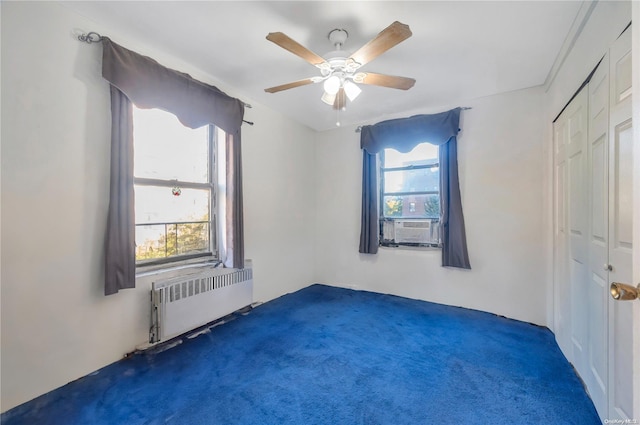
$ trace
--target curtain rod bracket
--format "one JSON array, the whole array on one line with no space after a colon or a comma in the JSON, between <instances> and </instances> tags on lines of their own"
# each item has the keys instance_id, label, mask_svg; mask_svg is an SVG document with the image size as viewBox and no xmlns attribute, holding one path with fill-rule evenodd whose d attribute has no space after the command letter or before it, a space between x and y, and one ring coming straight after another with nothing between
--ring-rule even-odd
<instances>
[{"instance_id":1,"label":"curtain rod bracket","mask_svg":"<svg viewBox=\"0 0 640 425\"><path fill-rule=\"evenodd\" d=\"M102 42L103 38L101 35L95 32L88 32L90 33L78 35L78 40L84 42L88 44L90 44L98 42Z\"/></svg>"}]
</instances>

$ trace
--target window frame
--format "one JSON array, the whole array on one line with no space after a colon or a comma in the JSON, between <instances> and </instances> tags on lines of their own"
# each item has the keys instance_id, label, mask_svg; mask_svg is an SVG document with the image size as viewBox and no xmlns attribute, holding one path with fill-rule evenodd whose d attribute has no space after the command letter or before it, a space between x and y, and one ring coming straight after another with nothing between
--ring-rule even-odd
<instances>
[{"instance_id":1,"label":"window frame","mask_svg":"<svg viewBox=\"0 0 640 425\"><path fill-rule=\"evenodd\" d=\"M209 203L209 248L207 252L180 255L135 261L137 269L155 266L176 266L198 262L219 260L218 233L218 216L217 212L218 196L218 157L219 129L210 123L207 127L207 138L209 153L208 182L191 182L174 179L169 180L140 177L135 176L135 161L134 168L133 185L163 187L171 188L176 187L191 189L206 189L210 190ZM147 223L141 224L135 223L135 227L147 225L165 225L189 223L193 222L184 222L172 223L160 222L158 223ZM136 142L134 137L133 144L135 149Z\"/></svg>"},{"instance_id":2,"label":"window frame","mask_svg":"<svg viewBox=\"0 0 640 425\"><path fill-rule=\"evenodd\" d=\"M378 162L379 202L379 245L385 247L402 247L425 248L434 248L438 249L442 247L441 241L437 244L429 244L398 242L389 243L384 241L383 236L384 223L389 222L393 223L399 220L429 220L439 224L440 220L440 215L436 218L424 217L391 217L385 216L385 196L407 196L412 195L416 196L423 195L438 195L440 206L442 202L442 199L439 186L437 191L385 192L385 173L389 172L418 170L423 169L440 168L440 158L439 154L440 146L436 145L438 152L438 160L435 164L413 165L398 167L385 167L385 151L387 148L380 150ZM429 142L423 142L414 146L414 148L423 143Z\"/></svg>"}]
</instances>

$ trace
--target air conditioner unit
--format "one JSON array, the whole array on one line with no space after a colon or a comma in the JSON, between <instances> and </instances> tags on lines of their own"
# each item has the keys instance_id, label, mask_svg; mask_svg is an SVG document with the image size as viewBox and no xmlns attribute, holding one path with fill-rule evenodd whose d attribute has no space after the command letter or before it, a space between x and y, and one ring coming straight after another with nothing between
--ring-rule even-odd
<instances>
[{"instance_id":1,"label":"air conditioner unit","mask_svg":"<svg viewBox=\"0 0 640 425\"><path fill-rule=\"evenodd\" d=\"M438 223L431 220L417 220L394 220L394 242L397 243L433 244L439 244L439 229Z\"/></svg>"}]
</instances>

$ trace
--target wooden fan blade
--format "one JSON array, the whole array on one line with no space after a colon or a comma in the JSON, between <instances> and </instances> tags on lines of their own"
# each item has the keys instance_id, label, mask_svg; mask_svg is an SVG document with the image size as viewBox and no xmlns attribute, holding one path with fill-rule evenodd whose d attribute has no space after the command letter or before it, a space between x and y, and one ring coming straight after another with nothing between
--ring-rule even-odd
<instances>
[{"instance_id":1,"label":"wooden fan blade","mask_svg":"<svg viewBox=\"0 0 640 425\"><path fill-rule=\"evenodd\" d=\"M367 72L361 74L365 74L365 77L359 82L363 84L373 85L404 90L407 90L414 86L416 80L411 78L387 75Z\"/></svg>"},{"instance_id":2,"label":"wooden fan blade","mask_svg":"<svg viewBox=\"0 0 640 425\"><path fill-rule=\"evenodd\" d=\"M277 86L265 89L265 92L271 93L275 93L281 91L306 85L311 84L315 82L313 79L309 78L308 79L300 80Z\"/></svg>"},{"instance_id":3,"label":"wooden fan blade","mask_svg":"<svg viewBox=\"0 0 640 425\"><path fill-rule=\"evenodd\" d=\"M408 25L396 21L382 31L373 39L353 54L349 59L352 59L361 66L371 61L383 53L411 36L412 33Z\"/></svg>"},{"instance_id":4,"label":"wooden fan blade","mask_svg":"<svg viewBox=\"0 0 640 425\"><path fill-rule=\"evenodd\" d=\"M326 63L325 59L303 46L283 33L281 32L274 32L267 35L266 39L272 42L294 54L300 57L311 64L318 67L322 64Z\"/></svg>"},{"instance_id":5,"label":"wooden fan blade","mask_svg":"<svg viewBox=\"0 0 640 425\"><path fill-rule=\"evenodd\" d=\"M336 96L333 107L333 109L338 110L339 110L343 109L346 105L346 94L344 90L345 89L341 87L337 93Z\"/></svg>"}]
</instances>

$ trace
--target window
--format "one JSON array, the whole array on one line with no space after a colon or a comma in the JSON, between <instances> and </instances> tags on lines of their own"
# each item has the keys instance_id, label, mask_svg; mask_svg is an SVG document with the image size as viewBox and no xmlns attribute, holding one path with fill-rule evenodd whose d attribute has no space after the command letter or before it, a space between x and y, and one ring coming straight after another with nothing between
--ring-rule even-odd
<instances>
[{"instance_id":1,"label":"window","mask_svg":"<svg viewBox=\"0 0 640 425\"><path fill-rule=\"evenodd\" d=\"M134 129L134 167L136 264L143 265L168 262L206 256L216 256L215 210L216 158L215 126L208 126L192 129L183 126L173 114L157 109L139 109L134 107L133 115Z\"/></svg>"},{"instance_id":2,"label":"window","mask_svg":"<svg viewBox=\"0 0 640 425\"><path fill-rule=\"evenodd\" d=\"M420 245L436 245L440 242L437 232L437 225L440 215L440 178L438 156L439 150L438 146L428 143L418 144L411 152L402 153L392 149L385 149L381 152L380 161L381 220L383 224L381 228L381 241L383 245L395 244ZM398 236L399 231L403 232L402 242ZM397 226L402 223L404 227L401 231ZM415 230L405 230L410 228Z\"/></svg>"}]
</instances>

